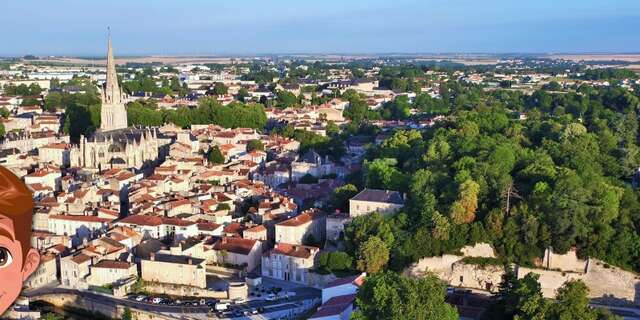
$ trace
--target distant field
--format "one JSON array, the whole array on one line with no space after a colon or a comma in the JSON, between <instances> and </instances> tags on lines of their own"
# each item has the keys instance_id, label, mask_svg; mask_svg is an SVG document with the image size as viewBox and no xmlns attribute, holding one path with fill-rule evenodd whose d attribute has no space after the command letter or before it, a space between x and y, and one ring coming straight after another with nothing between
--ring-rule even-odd
<instances>
[{"instance_id":1,"label":"distant field","mask_svg":"<svg viewBox=\"0 0 640 320\"><path fill-rule=\"evenodd\" d=\"M557 55L548 55L549 58L559 59L563 59L577 61L609 61L614 60L630 62L640 62L640 54L559 54Z\"/></svg>"},{"instance_id":2,"label":"distant field","mask_svg":"<svg viewBox=\"0 0 640 320\"><path fill-rule=\"evenodd\" d=\"M159 62L165 64L193 64L197 63L201 64L208 63L231 63L231 58L227 57L210 57L188 56L140 56L138 57L120 57L115 59L116 64L135 63L146 63ZM64 63L78 65L106 65L106 59L100 59L78 58L70 57L68 58L64 57L56 58L42 58L36 61L40 63L44 62L57 63ZM236 59L236 61L241 61L244 59Z\"/></svg>"},{"instance_id":3,"label":"distant field","mask_svg":"<svg viewBox=\"0 0 640 320\"><path fill-rule=\"evenodd\" d=\"M116 58L116 64L135 63L150 63L155 62L174 65L179 64L194 64L215 63L226 64L231 63L232 57L210 56L122 56ZM443 60L468 65L479 65L496 64L498 60L496 57L482 56L476 56L462 57L457 55L453 56L441 55L422 55L415 58L418 61L424 61ZM52 57L48 58L41 58L35 61L42 63L67 64L74 65L106 65L106 59L96 59L77 57ZM321 60L337 62L352 59L364 59L374 57L367 55L290 55L286 57L294 58L316 60ZM236 62L250 61L255 57L235 57Z\"/></svg>"}]
</instances>

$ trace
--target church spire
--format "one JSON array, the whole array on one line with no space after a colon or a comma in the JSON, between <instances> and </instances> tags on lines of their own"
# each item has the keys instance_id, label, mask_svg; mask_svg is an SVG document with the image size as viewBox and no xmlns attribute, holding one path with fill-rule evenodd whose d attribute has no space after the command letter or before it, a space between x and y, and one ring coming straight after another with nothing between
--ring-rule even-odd
<instances>
[{"instance_id":1,"label":"church spire","mask_svg":"<svg viewBox=\"0 0 640 320\"><path fill-rule=\"evenodd\" d=\"M121 103L121 93L119 88L113 53L112 43L110 29L109 29L108 42L107 65L107 72L105 88L105 92L108 103Z\"/></svg>"},{"instance_id":2,"label":"church spire","mask_svg":"<svg viewBox=\"0 0 640 320\"><path fill-rule=\"evenodd\" d=\"M126 128L127 126L127 116L121 89L119 88L112 45L110 30L109 28L107 58L107 70L106 81L103 86L102 95L101 120L101 131L107 131Z\"/></svg>"}]
</instances>

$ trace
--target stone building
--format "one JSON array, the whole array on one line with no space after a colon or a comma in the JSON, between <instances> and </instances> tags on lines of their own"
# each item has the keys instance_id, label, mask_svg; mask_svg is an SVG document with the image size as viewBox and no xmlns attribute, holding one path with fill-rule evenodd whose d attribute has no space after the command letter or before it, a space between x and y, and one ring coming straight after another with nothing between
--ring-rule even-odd
<instances>
[{"instance_id":1,"label":"stone building","mask_svg":"<svg viewBox=\"0 0 640 320\"><path fill-rule=\"evenodd\" d=\"M79 144L72 147L70 151L70 158L71 166L80 167L91 170L100 170L112 168L133 168L140 169L153 163L158 159L161 147L169 143L168 139L162 139L156 128L127 128L127 115L122 91L118 84L111 42L109 37L107 63L107 74L106 81L102 87L101 125L99 130L87 137L81 135Z\"/></svg>"},{"instance_id":2,"label":"stone building","mask_svg":"<svg viewBox=\"0 0 640 320\"><path fill-rule=\"evenodd\" d=\"M401 209L404 205L404 200L402 195L396 191L370 189L365 189L349 200L349 209L350 217L352 218L374 212L378 212L384 215L391 214Z\"/></svg>"}]
</instances>

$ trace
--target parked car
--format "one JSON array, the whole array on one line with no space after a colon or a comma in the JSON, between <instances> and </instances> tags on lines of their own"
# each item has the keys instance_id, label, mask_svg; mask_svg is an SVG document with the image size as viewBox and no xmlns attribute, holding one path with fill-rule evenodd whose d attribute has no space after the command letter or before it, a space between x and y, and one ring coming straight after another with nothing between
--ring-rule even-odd
<instances>
[{"instance_id":1,"label":"parked car","mask_svg":"<svg viewBox=\"0 0 640 320\"><path fill-rule=\"evenodd\" d=\"M143 295L140 295L136 297L135 300L139 302L141 302L147 299L147 297Z\"/></svg>"},{"instance_id":2,"label":"parked car","mask_svg":"<svg viewBox=\"0 0 640 320\"><path fill-rule=\"evenodd\" d=\"M212 299L211 300L207 300L206 303L206 305L210 307L214 307L217 302L216 300Z\"/></svg>"},{"instance_id":3,"label":"parked car","mask_svg":"<svg viewBox=\"0 0 640 320\"><path fill-rule=\"evenodd\" d=\"M215 310L220 311L224 311L228 309L229 308L229 304L227 303L220 303L220 302L215 304Z\"/></svg>"},{"instance_id":4,"label":"parked car","mask_svg":"<svg viewBox=\"0 0 640 320\"><path fill-rule=\"evenodd\" d=\"M153 298L152 298L151 302L155 304L159 304L163 302L161 301L165 300L159 297L155 297Z\"/></svg>"},{"instance_id":5,"label":"parked car","mask_svg":"<svg viewBox=\"0 0 640 320\"><path fill-rule=\"evenodd\" d=\"M267 295L265 299L268 301L275 301L276 299L276 295L272 293L271 293Z\"/></svg>"}]
</instances>

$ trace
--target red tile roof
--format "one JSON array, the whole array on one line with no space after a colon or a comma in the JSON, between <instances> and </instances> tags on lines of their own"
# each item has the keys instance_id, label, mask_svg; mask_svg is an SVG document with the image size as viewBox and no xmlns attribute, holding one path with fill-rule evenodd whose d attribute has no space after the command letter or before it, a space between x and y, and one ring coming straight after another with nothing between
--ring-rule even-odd
<instances>
[{"instance_id":1,"label":"red tile roof","mask_svg":"<svg viewBox=\"0 0 640 320\"><path fill-rule=\"evenodd\" d=\"M101 260L101 261L94 265L93 264L93 268L99 268L118 269L129 269L132 265L128 262L123 261L105 260Z\"/></svg>"},{"instance_id":2,"label":"red tile roof","mask_svg":"<svg viewBox=\"0 0 640 320\"><path fill-rule=\"evenodd\" d=\"M342 278L339 278L331 282L324 287L327 288L336 287L338 286L346 284L351 283L357 286L361 286L363 283L365 276L365 274L360 274L356 275Z\"/></svg>"},{"instance_id":3,"label":"red tile roof","mask_svg":"<svg viewBox=\"0 0 640 320\"><path fill-rule=\"evenodd\" d=\"M200 222L202 223L198 223L198 229L204 231L213 231L217 229L221 226L220 224L204 222Z\"/></svg>"},{"instance_id":4,"label":"red tile roof","mask_svg":"<svg viewBox=\"0 0 640 320\"><path fill-rule=\"evenodd\" d=\"M282 243L277 243L274 248L271 252L272 253L290 256L300 258L307 258L311 257L313 253L319 251L319 248L310 246L298 245Z\"/></svg>"},{"instance_id":5,"label":"red tile roof","mask_svg":"<svg viewBox=\"0 0 640 320\"><path fill-rule=\"evenodd\" d=\"M304 224L310 223L311 221L316 219L320 217L321 213L319 211L315 210L308 210L299 215L292 218L279 223L276 225L280 226L295 227L300 226Z\"/></svg>"},{"instance_id":6,"label":"red tile roof","mask_svg":"<svg viewBox=\"0 0 640 320\"><path fill-rule=\"evenodd\" d=\"M245 232L266 232L267 230L263 225L259 225L254 227L253 227L244 231Z\"/></svg>"},{"instance_id":7,"label":"red tile roof","mask_svg":"<svg viewBox=\"0 0 640 320\"><path fill-rule=\"evenodd\" d=\"M234 253L244 255L248 255L257 242L256 240L246 239L235 237L223 237L214 244L213 249L216 250L223 250Z\"/></svg>"},{"instance_id":8,"label":"red tile roof","mask_svg":"<svg viewBox=\"0 0 640 320\"><path fill-rule=\"evenodd\" d=\"M119 221L119 223L123 223L128 224L146 226L157 226L162 225L163 221L162 217L158 216L144 215L131 215Z\"/></svg>"},{"instance_id":9,"label":"red tile roof","mask_svg":"<svg viewBox=\"0 0 640 320\"><path fill-rule=\"evenodd\" d=\"M81 264L91 260L91 257L81 253L71 258L71 262L72 261L77 264Z\"/></svg>"},{"instance_id":10,"label":"red tile roof","mask_svg":"<svg viewBox=\"0 0 640 320\"><path fill-rule=\"evenodd\" d=\"M61 220L72 221L88 222L103 223L108 223L113 221L114 219L105 218L101 218L96 216L84 216L62 215L51 215L50 214L49 219Z\"/></svg>"}]
</instances>

